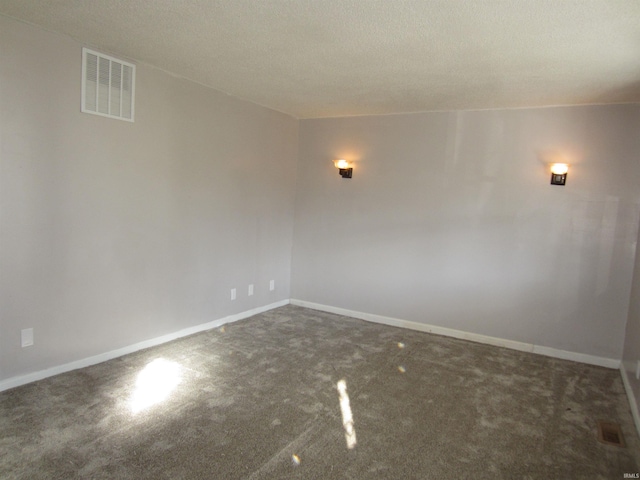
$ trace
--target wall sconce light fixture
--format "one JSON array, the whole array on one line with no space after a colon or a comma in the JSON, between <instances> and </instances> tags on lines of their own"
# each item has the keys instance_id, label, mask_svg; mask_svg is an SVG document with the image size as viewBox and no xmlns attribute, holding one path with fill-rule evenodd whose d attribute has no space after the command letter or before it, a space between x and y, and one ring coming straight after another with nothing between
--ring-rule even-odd
<instances>
[{"instance_id":1,"label":"wall sconce light fixture","mask_svg":"<svg viewBox=\"0 0 640 480\"><path fill-rule=\"evenodd\" d=\"M339 169L339 173L342 177L343 178L352 178L352 173L353 169L346 160L342 159L334 161L334 165Z\"/></svg>"},{"instance_id":2,"label":"wall sconce light fixture","mask_svg":"<svg viewBox=\"0 0 640 480\"><path fill-rule=\"evenodd\" d=\"M552 165L551 166L551 185L565 185L568 169L568 165L561 163L557 163Z\"/></svg>"}]
</instances>

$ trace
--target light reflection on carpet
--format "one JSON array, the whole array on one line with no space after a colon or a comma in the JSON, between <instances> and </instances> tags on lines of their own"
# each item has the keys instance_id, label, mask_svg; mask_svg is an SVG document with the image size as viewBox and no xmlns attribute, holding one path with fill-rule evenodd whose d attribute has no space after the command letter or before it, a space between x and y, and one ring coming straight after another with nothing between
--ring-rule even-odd
<instances>
[{"instance_id":1,"label":"light reflection on carpet","mask_svg":"<svg viewBox=\"0 0 640 480\"><path fill-rule=\"evenodd\" d=\"M357 444L353 417L350 405L349 397L347 393L347 385L344 379L337 382L337 387L339 395L340 405L342 415L343 425L345 432L345 437L348 450L349 449L353 449Z\"/></svg>"},{"instance_id":2,"label":"light reflection on carpet","mask_svg":"<svg viewBox=\"0 0 640 480\"><path fill-rule=\"evenodd\" d=\"M134 414L146 409L165 400L177 386L181 381L181 367L178 363L161 358L157 358L149 363L140 372L137 377L135 390L130 400L130 409Z\"/></svg>"}]
</instances>

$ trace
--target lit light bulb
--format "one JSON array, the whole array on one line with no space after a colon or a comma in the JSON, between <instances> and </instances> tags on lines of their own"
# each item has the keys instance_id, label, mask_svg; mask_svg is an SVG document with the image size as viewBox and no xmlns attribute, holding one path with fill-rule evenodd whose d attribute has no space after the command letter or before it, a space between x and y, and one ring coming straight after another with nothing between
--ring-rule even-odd
<instances>
[{"instance_id":1,"label":"lit light bulb","mask_svg":"<svg viewBox=\"0 0 640 480\"><path fill-rule=\"evenodd\" d=\"M551 166L551 172L556 175L563 175L567 173L568 171L568 165L566 164L560 163L556 163Z\"/></svg>"},{"instance_id":2,"label":"lit light bulb","mask_svg":"<svg viewBox=\"0 0 640 480\"><path fill-rule=\"evenodd\" d=\"M343 159L340 159L335 162L335 166L340 169L345 169L349 168L349 165L347 161Z\"/></svg>"}]
</instances>

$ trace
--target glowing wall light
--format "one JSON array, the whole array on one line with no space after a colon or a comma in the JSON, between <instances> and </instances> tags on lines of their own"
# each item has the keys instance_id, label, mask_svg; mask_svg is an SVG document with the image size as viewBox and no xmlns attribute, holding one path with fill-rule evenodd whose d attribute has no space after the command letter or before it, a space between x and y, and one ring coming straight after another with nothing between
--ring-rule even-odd
<instances>
[{"instance_id":1,"label":"glowing wall light","mask_svg":"<svg viewBox=\"0 0 640 480\"><path fill-rule=\"evenodd\" d=\"M555 163L551 165L551 185L566 185L566 180L568 169L568 165L564 163Z\"/></svg>"},{"instance_id":2,"label":"glowing wall light","mask_svg":"<svg viewBox=\"0 0 640 480\"><path fill-rule=\"evenodd\" d=\"M352 173L353 169L347 161L343 159L339 159L339 160L334 161L334 165L339 169L339 173L342 177L343 178L352 178Z\"/></svg>"}]
</instances>

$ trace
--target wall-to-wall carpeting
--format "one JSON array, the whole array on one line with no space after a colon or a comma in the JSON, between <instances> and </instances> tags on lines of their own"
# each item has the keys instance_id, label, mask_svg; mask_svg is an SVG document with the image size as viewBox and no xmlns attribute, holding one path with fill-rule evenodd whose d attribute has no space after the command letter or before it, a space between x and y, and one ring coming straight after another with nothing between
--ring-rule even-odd
<instances>
[{"instance_id":1,"label":"wall-to-wall carpeting","mask_svg":"<svg viewBox=\"0 0 640 480\"><path fill-rule=\"evenodd\" d=\"M163 479L360 478L507 479L609 479L640 471L640 446L618 371L381 325L293 306L286 306L220 328L0 393L0 477L4 479ZM625 436L626 448L605 445L597 440L597 420L619 423Z\"/></svg>"}]
</instances>

